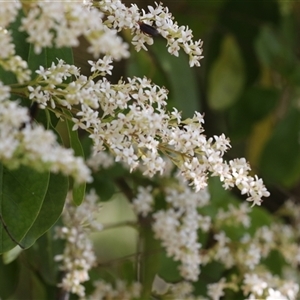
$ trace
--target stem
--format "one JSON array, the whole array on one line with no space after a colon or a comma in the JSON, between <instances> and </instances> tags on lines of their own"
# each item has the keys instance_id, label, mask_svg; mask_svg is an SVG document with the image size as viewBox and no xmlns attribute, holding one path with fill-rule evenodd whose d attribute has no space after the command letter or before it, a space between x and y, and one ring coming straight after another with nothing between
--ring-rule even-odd
<instances>
[{"instance_id":1,"label":"stem","mask_svg":"<svg viewBox=\"0 0 300 300\"><path fill-rule=\"evenodd\" d=\"M135 228L136 228L136 222L130 221L125 221L121 222L112 224L108 224L103 226L103 230L116 228L125 226L129 226Z\"/></svg>"},{"instance_id":2,"label":"stem","mask_svg":"<svg viewBox=\"0 0 300 300\"><path fill-rule=\"evenodd\" d=\"M2 224L4 229L12 241L17 244L17 245L23 249L25 249L25 247L18 242L12 235L9 230L1 214L0 215L0 220Z\"/></svg>"}]
</instances>

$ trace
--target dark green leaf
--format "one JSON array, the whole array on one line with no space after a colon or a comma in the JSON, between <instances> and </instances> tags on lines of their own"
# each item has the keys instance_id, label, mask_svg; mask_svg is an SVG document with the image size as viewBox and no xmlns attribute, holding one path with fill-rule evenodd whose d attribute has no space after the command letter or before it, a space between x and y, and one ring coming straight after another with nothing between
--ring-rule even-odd
<instances>
[{"instance_id":1,"label":"dark green leaf","mask_svg":"<svg viewBox=\"0 0 300 300\"><path fill-rule=\"evenodd\" d=\"M231 138L234 137L239 138L244 137L250 134L253 127L256 123L261 120L269 114L275 108L280 96L280 92L277 90L258 87L251 87L242 95L236 105L230 109L229 114L228 122L230 133Z\"/></svg>"},{"instance_id":2,"label":"dark green leaf","mask_svg":"<svg viewBox=\"0 0 300 300\"><path fill-rule=\"evenodd\" d=\"M73 131L72 128L74 124L70 119L66 118L66 122L69 138L70 145L72 149L73 149L76 156L79 156L84 157L84 152L80 141L78 135L78 131ZM80 205L81 204L83 200L85 195L86 185L85 183L81 184L74 184L73 187L73 200L76 205ZM69 111L65 109L64 112L67 115L71 117L72 116L70 112Z\"/></svg>"},{"instance_id":3,"label":"dark green leaf","mask_svg":"<svg viewBox=\"0 0 300 300\"><path fill-rule=\"evenodd\" d=\"M0 201L2 221L0 225L0 253L6 252L16 246L15 241L18 241L22 240L38 216L40 210L48 187L49 179L49 173L40 173L28 167L22 166L16 170L9 170L2 165L0 168ZM3 221L6 226L6 231L3 225ZM13 237L14 241L12 239L9 234Z\"/></svg>"},{"instance_id":4,"label":"dark green leaf","mask_svg":"<svg viewBox=\"0 0 300 300\"><path fill-rule=\"evenodd\" d=\"M20 267L20 277L19 279L17 288L14 293L9 299L47 299L46 295L45 288L41 281L39 280L38 273L35 273L34 270L27 268L29 267L25 264L21 264Z\"/></svg>"},{"instance_id":5,"label":"dark green leaf","mask_svg":"<svg viewBox=\"0 0 300 300\"><path fill-rule=\"evenodd\" d=\"M54 286L57 284L59 268L58 270L58 263L54 262L55 255L62 254L65 246L63 241L59 239L54 239L55 230L53 227L44 234L44 235L39 238L33 246L28 249L22 253L26 256L25 258L28 262L30 264L30 268L34 270L39 270L39 274L43 282L45 282L50 285Z\"/></svg>"},{"instance_id":6,"label":"dark green leaf","mask_svg":"<svg viewBox=\"0 0 300 300\"><path fill-rule=\"evenodd\" d=\"M110 200L113 195L119 190L120 186L117 189L117 185L121 185L123 186L124 184L128 185L126 181L123 182L122 178L128 176L128 172L122 165L118 163L114 163L110 168L106 169L101 169L96 173L94 175L94 181L88 186L94 188L101 199L101 201L106 201Z\"/></svg>"},{"instance_id":7,"label":"dark green leaf","mask_svg":"<svg viewBox=\"0 0 300 300\"><path fill-rule=\"evenodd\" d=\"M122 271L121 269L122 274L121 278L126 278L126 280L128 283L132 283L135 282L136 278L136 268L134 264L131 260L127 260L123 262L122 267Z\"/></svg>"},{"instance_id":8,"label":"dark green leaf","mask_svg":"<svg viewBox=\"0 0 300 300\"><path fill-rule=\"evenodd\" d=\"M112 196L116 193L116 188L112 178L104 176L107 173L103 172L103 175L101 171L100 172L96 172L98 173L94 175L94 182L90 185L94 188L95 188L97 194L100 197L101 201L106 201L110 200Z\"/></svg>"},{"instance_id":9,"label":"dark green leaf","mask_svg":"<svg viewBox=\"0 0 300 300\"><path fill-rule=\"evenodd\" d=\"M282 32L275 31L275 30L267 26L261 28L261 31L255 43L256 51L258 56L263 64L276 70L289 80L293 84L300 84L299 62L295 54L293 47L295 42L293 38L297 33L292 31L295 31L291 26L287 20L284 20L282 26Z\"/></svg>"},{"instance_id":10,"label":"dark green leaf","mask_svg":"<svg viewBox=\"0 0 300 300\"><path fill-rule=\"evenodd\" d=\"M48 68L50 67L52 63L57 63L58 59L62 59L63 60L67 63L72 64L73 62L73 53L71 48L44 48L40 54L35 54L33 45L30 45L28 57L28 65L31 71L33 72L32 75L33 78L37 76L38 75L34 72L40 68L38 67L43 66L44 68Z\"/></svg>"},{"instance_id":11,"label":"dark green leaf","mask_svg":"<svg viewBox=\"0 0 300 300\"><path fill-rule=\"evenodd\" d=\"M227 0L224 5L219 14L219 19L209 43L209 48L205 52L205 62L208 66L212 65L219 54L221 44L225 34L230 34L234 36L239 46L244 61L247 79L247 85L255 82L260 73L259 65L254 48L254 42L261 27L260 24L269 24L273 25L279 22L280 15L278 1L274 0L248 1ZM206 39L204 45L208 44L207 43Z\"/></svg>"},{"instance_id":12,"label":"dark green leaf","mask_svg":"<svg viewBox=\"0 0 300 300\"><path fill-rule=\"evenodd\" d=\"M4 262L0 258L0 283L1 281L0 295L1 299L4 300L6 299L13 293L17 286L19 278L19 265L16 260L7 265L2 263Z\"/></svg>"},{"instance_id":13,"label":"dark green leaf","mask_svg":"<svg viewBox=\"0 0 300 300\"><path fill-rule=\"evenodd\" d=\"M275 275L282 276L282 272L286 263L284 258L281 253L275 250L274 250L269 253L268 257L264 260L264 264L266 264L266 265L271 272L271 273ZM275 262L277 263L274 263Z\"/></svg>"},{"instance_id":14,"label":"dark green leaf","mask_svg":"<svg viewBox=\"0 0 300 300\"><path fill-rule=\"evenodd\" d=\"M268 142L261 156L260 163L263 176L276 183L281 183L289 186L291 185L300 178L300 146L299 141L300 119L300 111L292 107L286 116L275 128L272 137Z\"/></svg>"},{"instance_id":15,"label":"dark green leaf","mask_svg":"<svg viewBox=\"0 0 300 300\"><path fill-rule=\"evenodd\" d=\"M195 111L200 111L200 100L199 85L196 80L195 75L195 70L189 66L188 56L182 51L178 57L172 56L167 50L165 41L157 40L151 49L152 49L157 61L160 65L165 74L168 79L170 85L165 88L170 89L171 93L169 98L172 100L172 104L180 111L182 111L182 116L185 118L193 116Z\"/></svg>"},{"instance_id":16,"label":"dark green leaf","mask_svg":"<svg viewBox=\"0 0 300 300\"><path fill-rule=\"evenodd\" d=\"M281 55L282 50L282 46L278 38L275 33L270 27L266 26L262 27L259 35L257 38L255 45L256 50L257 54L260 59L260 61L266 65L267 66L271 66L274 61L275 63L275 59Z\"/></svg>"},{"instance_id":17,"label":"dark green leaf","mask_svg":"<svg viewBox=\"0 0 300 300\"><path fill-rule=\"evenodd\" d=\"M178 267L180 264L180 263L175 261L170 257L167 256L165 251L162 251L160 259L160 267L158 273L159 276L167 282L176 282L180 281L182 277L181 276L179 272Z\"/></svg>"},{"instance_id":18,"label":"dark green leaf","mask_svg":"<svg viewBox=\"0 0 300 300\"><path fill-rule=\"evenodd\" d=\"M11 30L14 44L15 46L16 54L20 56L21 56L26 62L28 58L29 48L30 44L26 42L27 37L28 37L27 33L23 31L19 31L19 27L21 26L21 20L24 16L24 13L22 9L21 9L14 23L10 24L8 30Z\"/></svg>"},{"instance_id":19,"label":"dark green leaf","mask_svg":"<svg viewBox=\"0 0 300 300\"><path fill-rule=\"evenodd\" d=\"M23 239L22 238L21 244L27 248L29 247L42 235L55 223L61 214L63 209L66 197L68 190L68 178L62 175L58 174L51 174L50 177L48 189L44 200L38 216L34 223Z\"/></svg>"},{"instance_id":20,"label":"dark green leaf","mask_svg":"<svg viewBox=\"0 0 300 300\"><path fill-rule=\"evenodd\" d=\"M133 52L128 62L127 69L127 76L131 77L138 76L136 77L141 77L145 76L150 78L154 80L154 79L157 74L157 66L152 61L156 58L151 55L151 52L139 51L141 52Z\"/></svg>"}]
</instances>

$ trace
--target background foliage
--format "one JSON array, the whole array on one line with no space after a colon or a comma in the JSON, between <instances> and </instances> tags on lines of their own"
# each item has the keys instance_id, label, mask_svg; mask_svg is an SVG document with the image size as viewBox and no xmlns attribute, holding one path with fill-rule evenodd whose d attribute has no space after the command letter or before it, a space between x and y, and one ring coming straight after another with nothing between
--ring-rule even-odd
<instances>
[{"instance_id":1,"label":"background foliage","mask_svg":"<svg viewBox=\"0 0 300 300\"><path fill-rule=\"evenodd\" d=\"M299 25L300 4L296 1L236 1L232 0L216 1L164 1L180 24L186 24L192 29L196 39L201 38L204 42L204 58L202 68L189 68L187 58L183 54L176 58L169 55L162 40L158 38L148 52L132 52L131 58L116 65L116 71L110 81L115 82L122 76L146 76L158 85L167 87L170 92L168 105L182 111L184 117L191 117L195 111L205 112L205 130L208 136L223 133L230 138L233 150L227 154L231 157L247 157L256 175L260 173L272 195L264 202L262 207L253 209L253 222L251 230L276 221L274 213L289 197L299 203L300 166L299 135L300 123L299 98L300 94ZM53 260L54 255L62 252L62 242L53 239L54 227L49 228L60 215L68 188L72 183L62 176L38 173L29 179L40 182L38 191L32 183L23 180L31 170L24 168L17 171L9 171L1 166L2 213L10 216L6 224L25 248L34 245L15 259L4 256L0 263L0 299L21 299L25 294L27 299L54 299L59 291L56 285L62 276ZM131 259L136 251L135 244L138 234L135 228L127 226L134 218L125 196L135 195L138 184L147 184L147 180L137 173L130 174L117 164L112 168L95 174L96 180L87 186L87 190L95 189L104 203L105 215L100 215L100 220L105 224L120 223L120 228L113 227L93 236L100 264L91 276L98 276L112 282L117 278L125 278L129 282L135 280L134 264ZM167 281L175 282L180 279L176 263L167 257L147 226L147 220L143 220L143 236L146 253L143 257L145 296L149 295L154 275L158 274ZM40 112L37 117L47 128L54 128L64 144L74 148L76 153L88 156L91 144L84 134L79 136L70 130L72 123L56 124L57 121ZM24 47L24 37L16 34L17 51L29 64L33 71L41 63L46 66L50 65L53 57L58 55L51 50L46 50L38 57L28 48ZM207 214L214 217L217 209L225 203L239 203L241 199L234 189L231 193L221 190L218 180L210 183L211 206ZM224 274L224 269L219 264L212 264L203 268L199 281L194 284L197 294L205 293L205 284L219 280ZM89 67L83 64L88 58L83 41L81 48L73 49L74 61L87 75ZM15 244L2 229L1 253L11 249ZM12 197L17 201L27 198L34 191L35 195L22 209L22 213L16 211ZM74 193L74 201L78 206L83 198L85 186L79 186ZM280 274L285 263L277 252L274 273ZM69 63L73 60L70 49L63 49L59 52ZM23 232L14 232L14 224L24 218ZM224 299L240 299L241 295L227 293ZM149 1L136 1L141 8L153 3ZM203 243L210 238L209 234L202 237ZM274 261L271 257L266 263L271 266ZM128 32L123 32L123 36L126 40ZM92 288L87 284L87 290Z\"/></svg>"}]
</instances>

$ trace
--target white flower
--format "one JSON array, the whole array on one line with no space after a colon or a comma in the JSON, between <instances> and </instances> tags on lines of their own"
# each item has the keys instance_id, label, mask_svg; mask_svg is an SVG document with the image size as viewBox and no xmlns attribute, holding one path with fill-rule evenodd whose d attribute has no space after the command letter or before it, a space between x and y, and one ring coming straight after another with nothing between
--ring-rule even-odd
<instances>
[{"instance_id":1,"label":"white flower","mask_svg":"<svg viewBox=\"0 0 300 300\"><path fill-rule=\"evenodd\" d=\"M66 291L76 294L81 297L85 297L85 289L82 283L89 280L88 271L96 264L96 258L91 240L87 237L91 229L98 230L102 230L102 225L97 222L95 214L99 211L98 197L93 189L87 196L80 207L75 207L69 193L62 216L64 227L56 227L56 238L62 239L66 240L66 245L63 254L56 255L54 259L60 263L60 269L65 273L61 283L58 286L63 288Z\"/></svg>"},{"instance_id":2,"label":"white flower","mask_svg":"<svg viewBox=\"0 0 300 300\"><path fill-rule=\"evenodd\" d=\"M166 200L172 207L164 211L160 210L153 215L154 222L152 227L156 238L160 239L167 252L167 255L173 257L174 260L179 260L181 263L179 270L182 276L187 280L197 281L200 269L201 258L199 252L201 245L198 241L198 229L200 228L202 221L202 216L197 213L197 208L206 205L208 201L207 191L202 191L198 193L192 192L188 186L181 181L179 186L182 191L180 192L175 189L166 189Z\"/></svg>"},{"instance_id":3,"label":"white flower","mask_svg":"<svg viewBox=\"0 0 300 300\"><path fill-rule=\"evenodd\" d=\"M246 265L244 266L250 269L254 269L255 266L260 262L261 258L261 251L259 247L253 244L251 244L250 247L244 250L241 247L237 253L237 258L241 264Z\"/></svg>"},{"instance_id":4,"label":"white flower","mask_svg":"<svg viewBox=\"0 0 300 300\"><path fill-rule=\"evenodd\" d=\"M208 296L210 296L212 300L218 300L223 296L225 295L224 290L224 289L226 285L226 280L227 279L223 278L217 283L212 284L208 284L208 293L207 291Z\"/></svg>"},{"instance_id":5,"label":"white flower","mask_svg":"<svg viewBox=\"0 0 300 300\"><path fill-rule=\"evenodd\" d=\"M269 288L268 291L268 297L267 295L266 300L288 300L288 298L283 296L280 291L276 290L272 289L274 288Z\"/></svg>"},{"instance_id":6,"label":"white flower","mask_svg":"<svg viewBox=\"0 0 300 300\"><path fill-rule=\"evenodd\" d=\"M137 214L141 214L144 217L146 217L153 209L154 200L151 192L152 188L149 186L145 188L141 186L138 187L138 192L136 196L133 200L132 202L132 206L134 210Z\"/></svg>"},{"instance_id":7,"label":"white flower","mask_svg":"<svg viewBox=\"0 0 300 300\"><path fill-rule=\"evenodd\" d=\"M79 2L46 2L33 2L27 15L22 20L22 27L19 29L28 33L27 41L33 44L35 53L40 53L43 48L52 46L61 47L73 47L79 45L79 37L83 35L91 43L87 50L97 57L102 53L107 55L111 55L114 59L120 59L129 55L126 44L116 35L116 31L110 29L102 23L103 16L102 12L92 7Z\"/></svg>"},{"instance_id":8,"label":"white flower","mask_svg":"<svg viewBox=\"0 0 300 300\"><path fill-rule=\"evenodd\" d=\"M18 12L21 7L21 3L18 1L4 1L1 3L0 10L0 28L5 28L11 23L14 21L18 14Z\"/></svg>"},{"instance_id":9,"label":"white flower","mask_svg":"<svg viewBox=\"0 0 300 300\"><path fill-rule=\"evenodd\" d=\"M244 277L244 288L243 286L244 291L244 295L246 295L250 292L254 293L258 296L262 296L264 292L264 290L268 287L268 283L261 278L260 278L255 274L248 274L246 273Z\"/></svg>"},{"instance_id":10,"label":"white flower","mask_svg":"<svg viewBox=\"0 0 300 300\"><path fill-rule=\"evenodd\" d=\"M111 66L112 61L111 57L107 56L104 56L103 59L98 59L97 63L90 60L87 62L92 66L91 68L91 72L101 72L99 73L101 76L105 76L107 74L111 75L112 73L111 71L113 68L112 64Z\"/></svg>"}]
</instances>

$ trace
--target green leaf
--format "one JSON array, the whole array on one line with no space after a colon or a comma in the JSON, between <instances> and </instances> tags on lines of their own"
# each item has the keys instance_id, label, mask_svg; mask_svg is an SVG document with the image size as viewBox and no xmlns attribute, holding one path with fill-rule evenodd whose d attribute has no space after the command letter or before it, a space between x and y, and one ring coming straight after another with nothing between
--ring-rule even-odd
<instances>
[{"instance_id":1,"label":"green leaf","mask_svg":"<svg viewBox=\"0 0 300 300\"><path fill-rule=\"evenodd\" d=\"M139 52L133 51L128 61L127 66L127 76L130 77L141 77L145 76L152 79L153 80L158 83L156 78L157 74L157 66L154 62L155 57L151 56L151 52L141 51Z\"/></svg>"},{"instance_id":2,"label":"green leaf","mask_svg":"<svg viewBox=\"0 0 300 300\"><path fill-rule=\"evenodd\" d=\"M293 185L300 177L300 146L299 142L300 120L300 113L296 108L291 107L285 118L281 122L277 124L271 137L262 153L260 160L260 164L263 177L271 181L289 186Z\"/></svg>"},{"instance_id":3,"label":"green leaf","mask_svg":"<svg viewBox=\"0 0 300 300\"><path fill-rule=\"evenodd\" d=\"M281 276L285 266L286 266L286 262L281 252L280 251L272 250L264 261L264 263L268 268L271 272L271 273L275 275ZM274 263L276 260L276 264Z\"/></svg>"},{"instance_id":4,"label":"green leaf","mask_svg":"<svg viewBox=\"0 0 300 300\"><path fill-rule=\"evenodd\" d=\"M294 37L298 34L294 28L296 27L291 24L295 21L288 18L284 18L281 27L281 32L276 31L268 26L262 27L259 35L255 43L255 47L257 55L262 63L266 66L272 68L276 70L292 84L299 85L300 81L299 62L295 53L294 49L296 48Z\"/></svg>"},{"instance_id":5,"label":"green leaf","mask_svg":"<svg viewBox=\"0 0 300 300\"><path fill-rule=\"evenodd\" d=\"M21 56L22 58L23 59L27 61L28 57L29 50L30 44L26 42L26 40L28 36L27 32L21 31L19 31L19 27L21 26L21 20L24 16L24 14L23 9L19 10L18 16L14 22L10 24L11 25L7 28L12 32L13 43L15 46L15 50L17 55Z\"/></svg>"},{"instance_id":6,"label":"green leaf","mask_svg":"<svg viewBox=\"0 0 300 300\"><path fill-rule=\"evenodd\" d=\"M111 199L112 197L116 192L116 188L114 183L113 178L105 176L106 172L99 171L101 172L97 172L94 176L94 181L91 185L95 190L98 196L99 195L101 199L101 201L107 201Z\"/></svg>"},{"instance_id":7,"label":"green leaf","mask_svg":"<svg viewBox=\"0 0 300 300\"><path fill-rule=\"evenodd\" d=\"M216 261L213 261L201 266L201 272L199 277L197 281L193 284L194 288L194 294L199 295L207 295L207 287L209 283L215 283L220 280L221 277L224 276L224 272L225 268L224 265ZM222 299L223 300L223 296Z\"/></svg>"},{"instance_id":8,"label":"green leaf","mask_svg":"<svg viewBox=\"0 0 300 300\"><path fill-rule=\"evenodd\" d=\"M205 49L205 65L209 69L216 58L219 55L220 45L223 39L224 35L230 33L236 38L242 54L245 66L247 80L247 84L251 84L256 82L260 74L260 67L258 63L254 48L254 42L258 34L261 26L257 24L270 24L275 27L279 20L280 16L278 1L274 0L248 1L226 0L219 13L217 24L213 25L214 29L210 29L209 36L209 48L207 48L207 42L204 43ZM256 19L256 23L252 21Z\"/></svg>"},{"instance_id":9,"label":"green leaf","mask_svg":"<svg viewBox=\"0 0 300 300\"><path fill-rule=\"evenodd\" d=\"M73 185L72 194L74 203L78 206L81 204L84 198L86 189L86 184L84 183L85 184Z\"/></svg>"},{"instance_id":10,"label":"green leaf","mask_svg":"<svg viewBox=\"0 0 300 300\"><path fill-rule=\"evenodd\" d=\"M174 261L172 258L167 256L165 251L163 251L160 258L160 267L158 271L158 275L167 282L177 282L181 280L182 278L179 272L178 266L181 264L177 261Z\"/></svg>"},{"instance_id":11,"label":"green leaf","mask_svg":"<svg viewBox=\"0 0 300 300\"><path fill-rule=\"evenodd\" d=\"M20 266L19 279L17 288L14 292L14 294L8 299L47 299L46 290L45 292L45 287L41 281L40 280L38 272L34 272L36 271L28 268L27 264L23 263L25 264L20 264Z\"/></svg>"},{"instance_id":12,"label":"green leaf","mask_svg":"<svg viewBox=\"0 0 300 300\"><path fill-rule=\"evenodd\" d=\"M170 86L171 87L167 86L167 89L170 89L170 98L175 107L180 111L182 111L182 116L185 118L192 117L195 111L200 111L200 102L199 85L196 80L195 74L195 70L192 68L190 68L188 58L186 54L181 52L178 58L171 55L167 50L165 41L157 40L151 49L152 49L157 61L161 66L161 67L168 79Z\"/></svg>"},{"instance_id":13,"label":"green leaf","mask_svg":"<svg viewBox=\"0 0 300 300\"><path fill-rule=\"evenodd\" d=\"M40 276L43 282L45 282L49 285L55 286L57 283L59 270L58 267L58 263L54 262L54 256L63 253L64 247L65 246L63 241L59 239L53 239L55 231L53 227L44 234L44 235L40 237L32 247L23 252L24 257L22 258L30 264L30 268L34 270L38 270Z\"/></svg>"},{"instance_id":14,"label":"green leaf","mask_svg":"<svg viewBox=\"0 0 300 300\"><path fill-rule=\"evenodd\" d=\"M78 135L78 131L73 131L72 128L74 124L69 118L66 118L66 122L68 133L70 145L72 149L73 149L76 156L79 156L84 157L84 152L80 141ZM85 183L81 184L74 184L73 187L73 200L76 205L80 205L81 204L83 200L85 195L86 185ZM64 109L64 113L69 116L71 117L72 115L68 110Z\"/></svg>"},{"instance_id":15,"label":"green leaf","mask_svg":"<svg viewBox=\"0 0 300 300\"><path fill-rule=\"evenodd\" d=\"M127 283L131 283L135 282L136 278L136 267L132 260L125 260L122 264L121 268L121 272L119 273L123 274L119 277L123 278L126 278Z\"/></svg>"},{"instance_id":16,"label":"green leaf","mask_svg":"<svg viewBox=\"0 0 300 300\"><path fill-rule=\"evenodd\" d=\"M68 178L60 174L51 174L50 177L48 189L44 200L38 216L34 223L21 242L22 245L27 248L33 245L33 243L49 229L57 220L60 216L62 212L68 190Z\"/></svg>"},{"instance_id":17,"label":"green leaf","mask_svg":"<svg viewBox=\"0 0 300 300\"><path fill-rule=\"evenodd\" d=\"M146 225L142 227L141 233L141 237L143 240L143 255L141 263L141 267L142 285L143 287L142 292L141 299L150 299L151 292L153 283L155 276L158 272L160 265L160 255L161 247L159 241L155 239L151 227ZM145 219L147 224L149 220Z\"/></svg>"},{"instance_id":18,"label":"green leaf","mask_svg":"<svg viewBox=\"0 0 300 300\"><path fill-rule=\"evenodd\" d=\"M228 116L228 122L230 133L231 138L233 137L238 138L245 137L250 134L254 126L257 122L261 120L269 114L275 108L280 96L280 92L274 89L258 87L251 87L245 91L238 101L230 110Z\"/></svg>"},{"instance_id":19,"label":"green leaf","mask_svg":"<svg viewBox=\"0 0 300 300\"><path fill-rule=\"evenodd\" d=\"M261 62L267 66L271 66L274 61L275 58L280 56L282 50L282 46L278 38L273 30L268 26L263 26L260 31L259 35L256 40L255 45L256 52Z\"/></svg>"},{"instance_id":20,"label":"green leaf","mask_svg":"<svg viewBox=\"0 0 300 300\"><path fill-rule=\"evenodd\" d=\"M38 75L34 72L41 66L45 68L49 68L53 62L57 63L58 59L62 59L67 63L69 64L73 64L73 55L72 48L46 48L42 49L41 53L37 55L34 51L34 49L33 45L30 45L28 57L28 63L29 69L33 72L32 75L33 78L37 76Z\"/></svg>"},{"instance_id":21,"label":"green leaf","mask_svg":"<svg viewBox=\"0 0 300 300\"><path fill-rule=\"evenodd\" d=\"M228 34L224 39L221 48L220 55L214 63L209 74L208 85L208 102L211 108L217 110L224 110L236 102L244 87L245 83L246 77L243 59L241 55L239 47L234 37Z\"/></svg>"},{"instance_id":22,"label":"green leaf","mask_svg":"<svg viewBox=\"0 0 300 300\"><path fill-rule=\"evenodd\" d=\"M16 288L18 283L19 277L19 265L16 260L9 264L4 264L1 258L0 260L0 283L1 281L0 296L2 300L8 299L7 298L11 295L12 295Z\"/></svg>"},{"instance_id":23,"label":"green leaf","mask_svg":"<svg viewBox=\"0 0 300 300\"><path fill-rule=\"evenodd\" d=\"M49 173L40 173L28 167L22 166L16 170L9 170L1 165L0 168L0 196L1 218L2 218L0 226L0 253L8 251L16 246L16 241L21 241L29 230L39 214L48 186L49 180ZM3 224L5 224L5 229Z\"/></svg>"}]
</instances>

